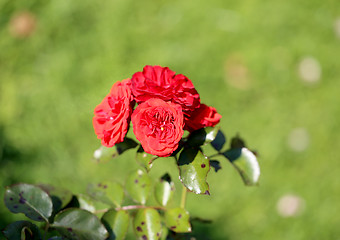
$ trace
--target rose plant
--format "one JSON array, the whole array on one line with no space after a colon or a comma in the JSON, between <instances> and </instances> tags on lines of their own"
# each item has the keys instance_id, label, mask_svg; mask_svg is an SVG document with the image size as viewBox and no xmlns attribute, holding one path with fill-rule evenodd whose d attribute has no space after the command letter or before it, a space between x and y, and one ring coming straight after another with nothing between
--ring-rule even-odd
<instances>
[{"instance_id":1,"label":"rose plant","mask_svg":"<svg viewBox=\"0 0 340 240\"><path fill-rule=\"evenodd\" d=\"M142 166L128 175L124 186L113 180L88 185L87 194L74 194L58 187L47 185L15 184L6 188L5 197L5 204L12 213L24 213L31 221L25 220L15 222L6 227L2 232L7 239L99 239L124 239L129 228L130 218L137 239L190 239L192 228L190 214L185 208L187 192L210 195L209 186L206 179L211 167L217 172L221 169L219 161L213 158L220 156L229 161L240 174L246 185L257 185L260 171L255 153L248 149L242 139L238 135L230 140L230 148L226 148L226 137L217 125L222 117L215 108L202 103L200 97L191 80L182 74L178 74L166 67L156 66L145 66L143 71L134 73L131 78L116 82L108 94L94 110L93 125L95 133L102 146L94 152L94 158L98 161L108 158L117 157L126 151L136 149L136 160ZM175 161L179 170L179 179L183 186L181 193L181 202L176 206L169 204L175 193L175 184L169 174L165 171L161 173L161 177L152 184L153 179L148 174L156 160L161 157L167 157ZM149 205L149 192L153 192L157 205ZM203 154L208 146L217 152L210 156ZM126 136L131 127L136 140ZM131 206L129 199L136 203ZM38 225L30 221L41 222ZM125 192L129 197L125 198Z\"/></svg>"}]
</instances>

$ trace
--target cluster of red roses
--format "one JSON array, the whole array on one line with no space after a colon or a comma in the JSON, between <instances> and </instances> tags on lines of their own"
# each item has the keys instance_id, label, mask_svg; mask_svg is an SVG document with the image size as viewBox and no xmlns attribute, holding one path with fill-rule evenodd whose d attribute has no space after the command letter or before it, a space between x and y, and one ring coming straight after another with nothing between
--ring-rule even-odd
<instances>
[{"instance_id":1,"label":"cluster of red roses","mask_svg":"<svg viewBox=\"0 0 340 240\"><path fill-rule=\"evenodd\" d=\"M200 103L200 97L189 78L181 74L175 74L175 72L166 67L154 66L144 66L143 72L138 72L133 75L131 79L126 79L113 85L111 91L95 109L94 114L93 123L95 132L98 138L102 140L102 146L111 147L118 143L122 142L129 128L130 120L132 121L133 131L136 137L140 142L145 152L162 157L169 156L176 150L185 130L192 131L209 126L214 126L219 122L221 115L217 113L215 108ZM134 109L136 102L139 105Z\"/></svg>"}]
</instances>

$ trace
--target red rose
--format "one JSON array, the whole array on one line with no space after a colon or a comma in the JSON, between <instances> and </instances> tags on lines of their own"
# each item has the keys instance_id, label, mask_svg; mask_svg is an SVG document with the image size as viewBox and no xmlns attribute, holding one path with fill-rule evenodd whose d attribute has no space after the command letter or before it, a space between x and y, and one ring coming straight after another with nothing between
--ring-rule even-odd
<instances>
[{"instance_id":1,"label":"red rose","mask_svg":"<svg viewBox=\"0 0 340 240\"><path fill-rule=\"evenodd\" d=\"M160 99L152 98L137 106L132 115L133 131L136 137L140 142L145 152L162 157L170 156L172 152L176 150L179 142L183 134L183 115L181 106L170 102L166 102Z\"/></svg>"},{"instance_id":2,"label":"red rose","mask_svg":"<svg viewBox=\"0 0 340 240\"><path fill-rule=\"evenodd\" d=\"M194 109L199 107L200 103L200 98L190 79L185 76L181 74L175 75L175 73L167 67L153 66L148 65L144 67L143 72L138 72L133 75L131 81L131 89L136 101L139 103L143 102L151 98L157 98L161 99L165 101L171 101L175 103L180 104L184 113L193 111Z\"/></svg>"},{"instance_id":3,"label":"red rose","mask_svg":"<svg viewBox=\"0 0 340 240\"><path fill-rule=\"evenodd\" d=\"M184 129L189 131L191 132L202 128L211 126L212 127L219 123L220 120L222 116L218 113L217 112L215 108L208 106L204 104L201 104L199 108L194 111L190 116L190 117L185 119L185 127Z\"/></svg>"},{"instance_id":4,"label":"red rose","mask_svg":"<svg viewBox=\"0 0 340 240\"><path fill-rule=\"evenodd\" d=\"M120 82L116 82L112 87L110 92L103 100L94 110L93 124L95 132L98 138L102 140L102 145L107 147L111 147L118 143L123 141L129 126L130 118L133 109L134 103L130 88L131 83L129 78Z\"/></svg>"}]
</instances>

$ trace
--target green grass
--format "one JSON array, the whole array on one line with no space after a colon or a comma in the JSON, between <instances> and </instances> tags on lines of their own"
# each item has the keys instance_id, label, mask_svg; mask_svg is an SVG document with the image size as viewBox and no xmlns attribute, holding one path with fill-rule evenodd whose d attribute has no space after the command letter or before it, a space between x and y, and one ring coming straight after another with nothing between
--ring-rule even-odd
<instances>
[{"instance_id":1,"label":"green grass","mask_svg":"<svg viewBox=\"0 0 340 240\"><path fill-rule=\"evenodd\" d=\"M17 182L48 183L62 186L81 193L88 183L108 179L117 179L123 183L127 173L137 168L132 151L108 163L96 165L91 159L93 152L100 144L92 128L93 109L107 93L114 82L127 78L147 64L167 66L176 72L185 74L192 80L204 103L216 107L223 117L220 124L229 139L238 132L247 140L248 145L258 151L262 174L259 187L251 188L245 187L237 173L230 164L221 159L223 169L216 174L211 172L208 178L211 189L211 197L189 195L187 206L192 215L214 220L213 224L204 227L206 233L211 234L211 239L334 239L340 235L339 225L340 199L339 157L337 151L340 147L340 99L339 95L340 81L340 42L333 30L334 21L340 16L340 2L333 0L264 1L252 0L241 1L203 0L189 1L133 1L129 0L99 1L80 0L70 1L48 1L44 0L26 1L0 0L0 134L2 155L0 165L0 183L4 186ZM21 10L30 11L37 19L36 31L29 38L19 39L12 36L8 30L11 17ZM277 214L276 205L279 197L292 192L305 200L305 209L299 216L292 218L282 218ZM322 69L322 76L318 84L310 85L302 82L298 74L298 64L305 56L312 56L318 60ZM286 143L289 133L297 127L306 128L310 138L308 148L302 152L293 152ZM247 89L240 89L228 83L233 80L233 75L225 75L227 61L237 60L246 69ZM152 177L158 177L169 170L180 193L176 167L172 162L158 160L151 172ZM24 216L10 214L0 202L0 228L14 219L23 219Z\"/></svg>"}]
</instances>

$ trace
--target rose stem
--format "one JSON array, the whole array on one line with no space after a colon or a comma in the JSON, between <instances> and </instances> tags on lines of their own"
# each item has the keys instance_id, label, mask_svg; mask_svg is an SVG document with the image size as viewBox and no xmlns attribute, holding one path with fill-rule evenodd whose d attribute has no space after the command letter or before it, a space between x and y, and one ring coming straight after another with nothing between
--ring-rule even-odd
<instances>
[{"instance_id":1,"label":"rose stem","mask_svg":"<svg viewBox=\"0 0 340 240\"><path fill-rule=\"evenodd\" d=\"M185 186L184 185L182 189L182 193L180 207L184 209L185 207L187 192L187 190Z\"/></svg>"},{"instance_id":2,"label":"rose stem","mask_svg":"<svg viewBox=\"0 0 340 240\"><path fill-rule=\"evenodd\" d=\"M45 226L43 237L44 240L47 239L47 235L46 237L49 227L49 223L47 222Z\"/></svg>"},{"instance_id":3,"label":"rose stem","mask_svg":"<svg viewBox=\"0 0 340 240\"><path fill-rule=\"evenodd\" d=\"M116 208L115 207L115 211L126 210L131 210L145 208L152 208L156 209L165 210L165 208L163 207L157 206L153 206L137 205L127 205L129 206L124 206ZM108 211L110 209L108 208L104 209L97 210L93 213L104 213Z\"/></svg>"},{"instance_id":4,"label":"rose stem","mask_svg":"<svg viewBox=\"0 0 340 240\"><path fill-rule=\"evenodd\" d=\"M222 155L222 153L220 152L217 153L210 156L209 155L209 159L216 156Z\"/></svg>"}]
</instances>

